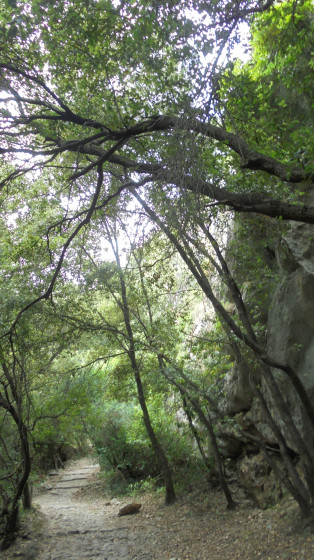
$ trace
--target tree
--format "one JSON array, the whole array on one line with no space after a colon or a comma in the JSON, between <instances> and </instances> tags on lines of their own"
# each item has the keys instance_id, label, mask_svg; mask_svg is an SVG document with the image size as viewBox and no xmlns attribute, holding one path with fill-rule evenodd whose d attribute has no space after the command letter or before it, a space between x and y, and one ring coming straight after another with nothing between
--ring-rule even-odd
<instances>
[{"instance_id":1,"label":"tree","mask_svg":"<svg viewBox=\"0 0 314 560\"><path fill-rule=\"evenodd\" d=\"M175 493L173 485L171 472L168 461L163 449L156 436L150 417L146 402L141 375L141 370L136 353L136 349L129 305L128 300L127 290L124 273L121 265L117 237L108 224L105 224L105 226L110 243L115 256L120 287L121 300L116 300L122 312L126 331L127 345L127 350L137 388L138 398L142 410L144 423L161 470L164 479L166 491L165 503L170 506L175 500Z\"/></svg>"},{"instance_id":2,"label":"tree","mask_svg":"<svg viewBox=\"0 0 314 560\"><path fill-rule=\"evenodd\" d=\"M273 382L271 367L283 370L292 381L309 419L313 423L312 406L300 381L286 364L273 363L263 350L224 255L207 225L207 214L219 227L235 213L259 214L285 221L293 220L313 225L314 210L311 200L313 169L311 162L309 51L304 38L310 34L313 18L309 0L277 3L248 0L238 3L220 1L208 4L203 2L113 2L106 0L43 2L6 2L0 21L3 36L0 66L1 105L1 179L4 221L10 225L14 242L25 227L24 243L17 241L15 278L28 276L27 285L2 333L7 353L16 345L18 324L37 305L51 301L69 277L79 276L86 249L100 242L103 214L115 216L117 204L120 212L142 212L139 204L168 237L213 305L237 350L234 335L253 352L286 420L290 419ZM215 293L203 267L203 257L217 270L231 292L238 312L236 321L231 318ZM297 447L305 458L308 489L304 490L291 470L307 512L313 508L312 460L300 440ZM243 64L235 61L234 47L241 41L239 24L248 22L252 34L251 59ZM4 253L9 259L7 237ZM299 439L291 424L294 440Z\"/></svg>"},{"instance_id":3,"label":"tree","mask_svg":"<svg viewBox=\"0 0 314 560\"><path fill-rule=\"evenodd\" d=\"M81 431L81 448L85 435L83 427L80 423L80 413L84 407L88 410L86 394L90 394L91 398L95 398L92 379L87 384L79 373L80 365L68 359L72 343L76 346L79 336L73 327L60 322L45 303L29 310L29 314L22 316L10 337L2 336L0 346L0 420L1 424L0 441L0 509L1 513L0 528L1 545L4 549L12 543L19 527L19 506L22 499L25 510L31 508L31 496L29 484L29 478L36 465L52 466L51 459L60 457L58 453L64 443L75 446L74 432L78 438ZM1 245L3 264L1 282L1 304L2 334L9 328L25 299L34 290L33 279L40 281L40 272L35 275L38 270L33 270L29 281L29 255L28 248L35 242L32 238L27 241L24 235L18 240L19 229L16 224L8 231L3 223ZM12 240L10 254L8 238ZM81 341L81 353L85 342ZM24 250L23 260L21 255L22 246Z\"/></svg>"},{"instance_id":4,"label":"tree","mask_svg":"<svg viewBox=\"0 0 314 560\"><path fill-rule=\"evenodd\" d=\"M126 225L116 218L119 232L125 234L124 249L128 246L126 263L122 266L121 261L122 255L115 229L116 225L106 219L104 226L116 262L103 265L97 262L88 254L92 270L88 266L83 281L88 288L88 304L86 300L86 295L82 295L83 306L77 312L77 303L70 314L63 315L64 319L88 331L95 333L101 340L100 347L110 347L110 352L105 359L109 362L119 356L128 356L129 368L119 360L120 369L131 369L136 384L138 400L142 409L144 423L165 482L167 505L174 501L174 491L168 461L153 427L145 393L158 395L161 390L164 395L165 405L170 405L173 395L169 395L169 387L162 381L162 377L180 392L187 408L186 398L209 434L219 478L227 499L228 507L233 508L235 505L224 477L222 461L214 432L213 420L208 412L204 412L200 399L205 396L207 403L213 404L214 400L201 389L202 375L194 375L194 381L177 364L177 354L182 352L182 347L187 345L186 332L183 340L181 329L188 330L191 319L186 308L196 297L197 292L193 284L189 287L188 279L180 267L176 267L176 258L162 238L157 239L154 232L150 232L149 237L145 239L145 223L133 224L132 236L128 233ZM206 465L212 471L208 461L201 447L196 429L188 413L190 426L195 437ZM188 369L189 346L185 351L184 369ZM128 388L123 398L129 402L131 390ZM112 413L118 410L114 401L111 409ZM98 436L97 446L101 448L101 437ZM122 435L120 455L124 450ZM171 270L165 270L166 263ZM121 377L119 381L121 397ZM117 366L112 365L114 373ZM112 444L108 452L110 457ZM173 456L173 450L167 452ZM117 394L115 387L112 394ZM114 416L110 425L113 426ZM118 466L115 459L114 466ZM124 469L120 463L119 468Z\"/></svg>"},{"instance_id":5,"label":"tree","mask_svg":"<svg viewBox=\"0 0 314 560\"><path fill-rule=\"evenodd\" d=\"M258 145L255 131L261 120L262 111L268 116L272 93L266 99L261 95L261 108L250 129L246 126L238 134L239 110L242 104L222 101L217 110L209 106L204 117L203 105L208 99L206 90L201 100L188 94L190 83L199 83L205 87L200 49L208 49L205 23L196 28L192 18L203 17L204 3L195 4L193 16L187 17L184 4L166 5L164 11L145 3L144 14L125 2L118 10L109 2L89 4L89 9L77 10L76 5L60 3L60 10L47 4L40 8L36 2L12 8L22 9L22 16L16 49L5 44L1 65L2 109L2 134L5 143L0 152L5 156L2 183L3 188L24 176L24 189L30 189L26 174L42 173L36 183L37 192L47 192L49 199L59 203L57 215L51 218L41 234L47 241L50 278L34 302L50 298L73 241L117 197L145 185L147 193L167 189L170 199L174 188L179 195L188 189L197 196L204 195L216 205L226 206L238 212L255 212L274 217L313 223L314 213L307 199L299 201L293 185L300 185L303 193L309 189L312 173L307 158L305 166L296 159L304 133L295 136L291 161L280 161L287 158L286 140L274 132L278 123L264 119L270 126L261 137L262 146L268 134L267 154ZM212 15L218 20L216 34L221 33L223 45L227 45L225 21L232 22L235 27L244 16L271 8L271 17L275 27L289 28L298 19L297 33L289 37L298 44L291 62L296 66L304 36L304 23L309 13L309 2L270 8L273 2L255 5L249 2L244 8L223 16L224 4L217 4ZM133 48L140 34L151 37L140 53ZM248 105L255 109L248 83L240 77L241 89L246 88ZM49 86L42 70L45 66L54 86ZM224 80L233 87L233 72L229 81L222 72L222 93ZM178 12L177 23L171 25L173 8ZM168 75L171 83L161 85L163 75ZM89 90L91 83L95 93L91 104ZM56 21L56 14L63 12L63 22ZM143 95L139 102L138 86L141 82ZM50 185L52 176L58 181L59 187ZM119 37L119 44L110 40L114 34ZM259 177L255 188L252 184L252 176ZM45 45L42 53L35 48L38 44ZM290 63L283 60L282 65L285 72ZM190 66L182 62L189 54ZM133 17L131 26L126 23L131 13ZM24 159L20 164L17 158L22 152ZM104 57L111 62L107 65L103 64ZM109 38L103 43L102 33ZM169 94L174 100L169 106ZM194 44L187 40L194 37Z\"/></svg>"},{"instance_id":6,"label":"tree","mask_svg":"<svg viewBox=\"0 0 314 560\"><path fill-rule=\"evenodd\" d=\"M309 427L312 434L314 423L314 410L310 399L302 383L293 368L288 365L277 362L270 357L259 342L240 291L232 275L215 239L209 229L205 225L199 213L194 218L194 223L183 222L184 226L182 229L182 214L179 223L173 224L171 228L151 209L143 199L136 195L149 216L154 220L176 248L206 296L212 304L228 335L236 338L229 340L239 362L246 364L247 358L241 347L242 343L254 353L261 376L265 379L269 391L286 426L294 445L306 465L305 469L306 489L290 457L285 437L278 424L274 421L264 396L260 389L260 376L254 372L254 368L250 367L253 389L261 403L264 414L270 426L278 441L286 467L292 480L285 478L285 483L298 502L304 515L311 514L313 470L314 466L312 450L307 445L297 428L291 413L280 391L271 368L283 371L291 382L307 416ZM208 277L206 268L199 257L204 256L214 266L222 280L226 284L238 315L235 319L230 316L226 308L216 296L214 286ZM205 241L209 241L214 251L214 258L208 251L206 244L202 246L202 233L205 237ZM192 231L198 223L200 231Z\"/></svg>"}]
</instances>

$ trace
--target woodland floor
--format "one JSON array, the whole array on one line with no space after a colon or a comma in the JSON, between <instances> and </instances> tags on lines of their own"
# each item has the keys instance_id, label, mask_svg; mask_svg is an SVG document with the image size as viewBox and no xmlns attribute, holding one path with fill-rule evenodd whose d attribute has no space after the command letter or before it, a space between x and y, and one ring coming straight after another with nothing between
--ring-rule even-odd
<instances>
[{"instance_id":1,"label":"woodland floor","mask_svg":"<svg viewBox=\"0 0 314 560\"><path fill-rule=\"evenodd\" d=\"M28 560L257 560L314 560L314 537L309 528L304 529L298 518L297 510L291 499L287 498L273 508L264 511L257 509L235 486L233 490L239 507L233 511L227 511L222 493L218 490L210 490L202 495L193 493L178 497L177 503L170 507L165 507L160 496L144 495L139 498L118 498L104 495L102 483L97 474L98 467L87 458L68 464L64 470L55 473L35 497L35 514L24 525L21 535L13 546L2 554L3 560L23 559ZM142 503L142 510L136 515L118 517L119 508L133 501Z\"/></svg>"}]
</instances>

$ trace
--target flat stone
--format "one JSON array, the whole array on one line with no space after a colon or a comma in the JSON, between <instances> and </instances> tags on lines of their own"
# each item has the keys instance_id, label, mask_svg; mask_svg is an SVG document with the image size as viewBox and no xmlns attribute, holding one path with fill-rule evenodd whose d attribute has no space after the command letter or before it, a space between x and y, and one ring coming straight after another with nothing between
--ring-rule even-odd
<instances>
[{"instance_id":1,"label":"flat stone","mask_svg":"<svg viewBox=\"0 0 314 560\"><path fill-rule=\"evenodd\" d=\"M72 482L67 480L65 481L61 480L57 482L56 483L55 488L65 489L66 488L72 489L73 488L80 488L87 485L88 484L88 480L86 479L82 480L78 480L74 481L74 479Z\"/></svg>"},{"instance_id":2,"label":"flat stone","mask_svg":"<svg viewBox=\"0 0 314 560\"><path fill-rule=\"evenodd\" d=\"M81 480L87 480L88 477L85 475L73 476L75 475L64 475L60 480L61 482Z\"/></svg>"}]
</instances>

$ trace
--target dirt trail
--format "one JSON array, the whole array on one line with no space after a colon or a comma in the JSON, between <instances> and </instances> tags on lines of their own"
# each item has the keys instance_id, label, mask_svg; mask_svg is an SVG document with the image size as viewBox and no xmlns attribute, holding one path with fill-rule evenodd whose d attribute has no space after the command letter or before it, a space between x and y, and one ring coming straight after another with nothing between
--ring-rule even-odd
<instances>
[{"instance_id":1,"label":"dirt trail","mask_svg":"<svg viewBox=\"0 0 314 560\"><path fill-rule=\"evenodd\" d=\"M102 483L97 476L98 466L88 458L70 463L64 470L52 472L42 491L35 497L34 502L41 515L42 522L40 528L33 527L22 534L14 545L3 554L3 560L21 559L26 560L314 560L314 536L310 530L298 531L296 527L297 516L295 503L288 497L275 507L265 511L259 510L247 500L242 491L235 486L233 490L239 506L233 511L227 511L223 495L218 489L205 492L203 496L190 494L179 496L178 500L172 507L163 507L163 497L145 495L139 499L143 505L139 514L118 518L119 509L133 500L129 498L119 500L104 496Z\"/></svg>"},{"instance_id":2,"label":"dirt trail","mask_svg":"<svg viewBox=\"0 0 314 560\"><path fill-rule=\"evenodd\" d=\"M126 545L127 537L125 528L115 520L115 527L110 523L107 515L105 515L104 508L91 501L80 502L74 498L77 491L87 485L92 476L99 470L98 465L86 458L68 465L63 471L51 472L46 492L37 496L34 500L34 504L38 506L45 517L44 533L35 560L91 560L95 559L108 560L121 560L129 558Z\"/></svg>"}]
</instances>

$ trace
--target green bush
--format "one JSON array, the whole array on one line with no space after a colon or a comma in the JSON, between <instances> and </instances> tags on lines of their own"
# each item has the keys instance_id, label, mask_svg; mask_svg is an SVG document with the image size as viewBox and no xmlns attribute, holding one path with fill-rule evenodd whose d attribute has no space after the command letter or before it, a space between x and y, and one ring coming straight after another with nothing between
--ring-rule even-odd
<instances>
[{"instance_id":1,"label":"green bush","mask_svg":"<svg viewBox=\"0 0 314 560\"><path fill-rule=\"evenodd\" d=\"M121 486L125 483L129 484L129 490L141 490L149 480L149 488L156 488L162 483L159 468L143 422L141 409L137 403L120 403L116 401L111 401L95 411L89 432L94 444L102 470L106 472L105 477L111 487ZM173 412L170 407L165 408L162 399L155 395L148 403L151 419L157 436L165 451L176 480L191 479L191 473L202 471L201 461L191 442L188 426L178 428Z\"/></svg>"},{"instance_id":2,"label":"green bush","mask_svg":"<svg viewBox=\"0 0 314 560\"><path fill-rule=\"evenodd\" d=\"M103 406L101 411L98 412L97 422L90 426L90 434L99 458L100 465L103 470L112 470L119 471L123 478L127 480L145 478L148 476L156 476L158 473L158 466L149 441L143 428L139 434L134 428L137 422L136 418L137 414L136 405L120 403L113 401Z\"/></svg>"}]
</instances>

